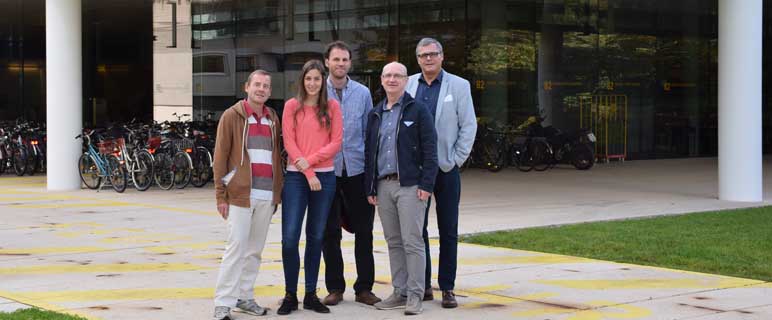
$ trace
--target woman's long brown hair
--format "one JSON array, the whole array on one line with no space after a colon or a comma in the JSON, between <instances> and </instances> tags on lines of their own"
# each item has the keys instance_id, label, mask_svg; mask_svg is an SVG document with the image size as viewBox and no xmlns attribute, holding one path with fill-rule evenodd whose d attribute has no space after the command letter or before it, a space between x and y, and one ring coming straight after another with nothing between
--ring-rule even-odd
<instances>
[{"instance_id":1,"label":"woman's long brown hair","mask_svg":"<svg viewBox=\"0 0 772 320\"><path fill-rule=\"evenodd\" d=\"M303 106L308 94L305 89L304 80L306 74L312 70L318 70L322 78L322 83L319 94L317 103L318 109L316 113L317 118L321 125L323 127L329 130L331 123L331 118L328 111L327 80L323 64L318 60L314 59L309 61L304 64L298 83L299 88L296 99L298 100L300 106L295 111L293 115L293 119L297 128L297 116L299 112L304 112Z\"/></svg>"}]
</instances>

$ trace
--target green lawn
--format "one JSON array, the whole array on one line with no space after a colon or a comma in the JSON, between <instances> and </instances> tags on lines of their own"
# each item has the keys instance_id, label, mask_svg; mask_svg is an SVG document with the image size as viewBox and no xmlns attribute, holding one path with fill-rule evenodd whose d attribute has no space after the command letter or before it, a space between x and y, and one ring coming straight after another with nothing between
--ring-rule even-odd
<instances>
[{"instance_id":1,"label":"green lawn","mask_svg":"<svg viewBox=\"0 0 772 320\"><path fill-rule=\"evenodd\" d=\"M85 318L63 314L50 311L46 311L38 309L32 308L30 309L26 309L18 310L14 312L10 313L0 312L0 320L86 320Z\"/></svg>"},{"instance_id":2,"label":"green lawn","mask_svg":"<svg viewBox=\"0 0 772 320\"><path fill-rule=\"evenodd\" d=\"M547 227L480 234L462 237L461 241L485 245L577 256L612 261L685 270L772 281L772 207L697 213L684 215L631 220L587 223L555 227Z\"/></svg>"}]
</instances>

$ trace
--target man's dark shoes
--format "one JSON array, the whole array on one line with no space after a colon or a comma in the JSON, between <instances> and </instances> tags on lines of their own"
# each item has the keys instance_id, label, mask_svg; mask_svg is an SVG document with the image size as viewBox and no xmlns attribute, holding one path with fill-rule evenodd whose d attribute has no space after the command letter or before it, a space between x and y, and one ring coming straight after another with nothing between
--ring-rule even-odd
<instances>
[{"instance_id":1,"label":"man's dark shoes","mask_svg":"<svg viewBox=\"0 0 772 320\"><path fill-rule=\"evenodd\" d=\"M430 301L434 299L433 290L431 286L427 286L425 289L424 295L423 297L423 301Z\"/></svg>"},{"instance_id":2,"label":"man's dark shoes","mask_svg":"<svg viewBox=\"0 0 772 320\"><path fill-rule=\"evenodd\" d=\"M293 311L298 309L298 305L299 303L296 294L288 292L282 300L279 309L277 310L277 314L282 315L288 315Z\"/></svg>"},{"instance_id":3,"label":"man's dark shoes","mask_svg":"<svg viewBox=\"0 0 772 320\"><path fill-rule=\"evenodd\" d=\"M323 299L323 303L326 305L336 305L340 303L343 299L343 292L337 291L330 291L330 293Z\"/></svg>"},{"instance_id":4,"label":"man's dark shoes","mask_svg":"<svg viewBox=\"0 0 772 320\"><path fill-rule=\"evenodd\" d=\"M455 296L454 292L451 290L443 290L442 293L442 304L441 304L443 308L456 308L458 305Z\"/></svg>"},{"instance_id":5,"label":"man's dark shoes","mask_svg":"<svg viewBox=\"0 0 772 320\"><path fill-rule=\"evenodd\" d=\"M310 309L318 313L330 313L330 309L321 302L317 296L315 292L309 292L305 294L303 302L303 309Z\"/></svg>"},{"instance_id":6,"label":"man's dark shoes","mask_svg":"<svg viewBox=\"0 0 772 320\"><path fill-rule=\"evenodd\" d=\"M364 292L357 293L355 296L355 301L361 303L368 305L373 305L381 301L381 299L379 298L370 291L362 291Z\"/></svg>"}]
</instances>

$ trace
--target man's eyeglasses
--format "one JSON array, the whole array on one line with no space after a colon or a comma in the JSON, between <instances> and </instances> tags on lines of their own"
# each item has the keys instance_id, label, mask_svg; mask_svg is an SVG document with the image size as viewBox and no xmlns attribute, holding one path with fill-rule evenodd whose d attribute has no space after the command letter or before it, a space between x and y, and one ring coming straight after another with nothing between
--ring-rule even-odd
<instances>
[{"instance_id":1,"label":"man's eyeglasses","mask_svg":"<svg viewBox=\"0 0 772 320\"><path fill-rule=\"evenodd\" d=\"M439 52L425 52L427 53L417 54L417 56L419 59L436 58L442 53Z\"/></svg>"},{"instance_id":2,"label":"man's eyeglasses","mask_svg":"<svg viewBox=\"0 0 772 320\"><path fill-rule=\"evenodd\" d=\"M395 79L399 80L407 77L407 75L402 74L398 74L386 73L388 74L383 74L380 76L384 79Z\"/></svg>"}]
</instances>

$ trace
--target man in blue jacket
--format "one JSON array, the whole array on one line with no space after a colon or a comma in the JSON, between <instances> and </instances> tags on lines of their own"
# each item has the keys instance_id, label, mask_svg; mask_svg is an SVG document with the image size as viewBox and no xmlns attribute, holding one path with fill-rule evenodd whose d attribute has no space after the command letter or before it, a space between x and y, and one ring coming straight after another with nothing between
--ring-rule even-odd
<instances>
[{"instance_id":1,"label":"man in blue jacket","mask_svg":"<svg viewBox=\"0 0 772 320\"><path fill-rule=\"evenodd\" d=\"M457 305L454 292L457 264L457 251L460 195L461 189L460 177L458 168L465 162L469 155L475 138L477 126L469 82L442 69L442 63L444 58L442 46L438 41L432 38L425 38L420 40L416 47L416 57L422 72L409 77L407 92L426 105L432 114L438 135L438 157L439 169L435 187L432 191L436 200L436 208L440 245L438 276L439 287L442 292L442 307L454 309ZM427 225L429 210L427 206L423 236L426 249L425 300L433 300L433 294L430 283L431 271Z\"/></svg>"},{"instance_id":2,"label":"man in blue jacket","mask_svg":"<svg viewBox=\"0 0 772 320\"><path fill-rule=\"evenodd\" d=\"M426 106L415 100L404 91L407 81L407 71L405 66L393 61L383 68L381 82L387 97L369 112L365 145L365 186L370 204L378 206L379 215L389 250L390 267L394 291L388 298L374 305L378 310L404 308L406 316L422 313L422 301L424 293L425 249L422 233L427 205L437 172L437 137L433 119Z\"/></svg>"}]
</instances>

